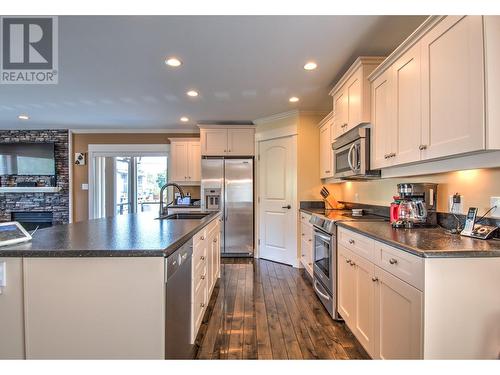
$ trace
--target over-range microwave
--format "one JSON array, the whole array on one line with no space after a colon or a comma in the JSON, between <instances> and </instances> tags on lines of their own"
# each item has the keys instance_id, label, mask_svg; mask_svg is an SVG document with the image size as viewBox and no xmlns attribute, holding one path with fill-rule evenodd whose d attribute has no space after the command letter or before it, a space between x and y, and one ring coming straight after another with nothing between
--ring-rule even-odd
<instances>
[{"instance_id":1,"label":"over-range microwave","mask_svg":"<svg viewBox=\"0 0 500 375\"><path fill-rule=\"evenodd\" d=\"M336 139L332 146L334 153L334 177L344 179L375 179L381 176L380 170L370 170L370 129L368 125L361 124Z\"/></svg>"}]
</instances>

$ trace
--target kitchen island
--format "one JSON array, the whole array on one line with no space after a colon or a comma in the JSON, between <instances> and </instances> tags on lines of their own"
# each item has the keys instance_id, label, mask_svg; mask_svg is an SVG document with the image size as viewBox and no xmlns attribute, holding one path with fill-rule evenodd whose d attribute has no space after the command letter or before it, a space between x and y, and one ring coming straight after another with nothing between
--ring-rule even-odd
<instances>
[{"instance_id":1,"label":"kitchen island","mask_svg":"<svg viewBox=\"0 0 500 375\"><path fill-rule=\"evenodd\" d=\"M193 344L200 319L209 297L219 273L220 243L220 213L213 212L193 218L157 219L149 214L134 214L93 220L43 229L36 232L31 242L0 248L0 260L5 282L0 288L0 358L55 359L126 359L165 359L168 335L166 329L167 263L184 247L192 249L193 262L190 277L197 277L201 280L190 280L193 289L189 298L192 305L189 322L191 334L189 339Z\"/></svg>"}]
</instances>

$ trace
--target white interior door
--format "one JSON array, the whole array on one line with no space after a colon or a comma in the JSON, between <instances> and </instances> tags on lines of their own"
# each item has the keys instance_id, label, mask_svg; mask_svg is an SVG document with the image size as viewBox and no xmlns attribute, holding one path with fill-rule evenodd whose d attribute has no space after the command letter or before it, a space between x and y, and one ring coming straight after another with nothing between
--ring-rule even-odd
<instances>
[{"instance_id":1,"label":"white interior door","mask_svg":"<svg viewBox=\"0 0 500 375\"><path fill-rule=\"evenodd\" d=\"M297 251L296 247L297 239L297 211L295 199L296 174L295 169L295 142L294 136L259 142L259 149L260 158L259 173L260 181L259 185L260 205L259 211L260 228L259 232L260 242L260 257L266 259L296 266L297 262Z\"/></svg>"}]
</instances>

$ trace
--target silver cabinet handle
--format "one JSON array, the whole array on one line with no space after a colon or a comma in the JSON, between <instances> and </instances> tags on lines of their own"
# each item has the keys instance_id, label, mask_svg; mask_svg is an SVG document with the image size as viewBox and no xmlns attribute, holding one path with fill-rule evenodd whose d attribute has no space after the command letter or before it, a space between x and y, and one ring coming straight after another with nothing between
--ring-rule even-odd
<instances>
[{"instance_id":1,"label":"silver cabinet handle","mask_svg":"<svg viewBox=\"0 0 500 375\"><path fill-rule=\"evenodd\" d=\"M201 280L205 280L205 275L201 275Z\"/></svg>"},{"instance_id":2,"label":"silver cabinet handle","mask_svg":"<svg viewBox=\"0 0 500 375\"><path fill-rule=\"evenodd\" d=\"M353 239L350 239L349 242L349 244L353 245L355 242Z\"/></svg>"},{"instance_id":3,"label":"silver cabinet handle","mask_svg":"<svg viewBox=\"0 0 500 375\"><path fill-rule=\"evenodd\" d=\"M389 158L395 157L396 155L396 153L391 153L390 155L389 153Z\"/></svg>"},{"instance_id":4,"label":"silver cabinet handle","mask_svg":"<svg viewBox=\"0 0 500 375\"><path fill-rule=\"evenodd\" d=\"M213 241L215 243L217 243L217 238L214 238Z\"/></svg>"},{"instance_id":5,"label":"silver cabinet handle","mask_svg":"<svg viewBox=\"0 0 500 375\"><path fill-rule=\"evenodd\" d=\"M372 277L372 281L375 282L379 281L378 280L378 278L376 277Z\"/></svg>"},{"instance_id":6,"label":"silver cabinet handle","mask_svg":"<svg viewBox=\"0 0 500 375\"><path fill-rule=\"evenodd\" d=\"M393 265L398 263L397 259L391 258L390 260L389 258L389 263Z\"/></svg>"},{"instance_id":7,"label":"silver cabinet handle","mask_svg":"<svg viewBox=\"0 0 500 375\"><path fill-rule=\"evenodd\" d=\"M427 145L422 144L422 145L419 146L419 150L422 150L420 151L425 150L427 149Z\"/></svg>"},{"instance_id":8,"label":"silver cabinet handle","mask_svg":"<svg viewBox=\"0 0 500 375\"><path fill-rule=\"evenodd\" d=\"M346 263L350 264L351 262L351 260L350 259L346 259Z\"/></svg>"},{"instance_id":9,"label":"silver cabinet handle","mask_svg":"<svg viewBox=\"0 0 500 375\"><path fill-rule=\"evenodd\" d=\"M205 256L200 256L200 260L203 260L201 261L205 260Z\"/></svg>"},{"instance_id":10,"label":"silver cabinet handle","mask_svg":"<svg viewBox=\"0 0 500 375\"><path fill-rule=\"evenodd\" d=\"M205 307L205 303L200 303L200 307L204 308Z\"/></svg>"},{"instance_id":11,"label":"silver cabinet handle","mask_svg":"<svg viewBox=\"0 0 500 375\"><path fill-rule=\"evenodd\" d=\"M205 238L206 237L202 236L200 238L201 241L205 240Z\"/></svg>"},{"instance_id":12,"label":"silver cabinet handle","mask_svg":"<svg viewBox=\"0 0 500 375\"><path fill-rule=\"evenodd\" d=\"M384 157L384 159L388 159L389 158L389 154L385 154Z\"/></svg>"},{"instance_id":13,"label":"silver cabinet handle","mask_svg":"<svg viewBox=\"0 0 500 375\"><path fill-rule=\"evenodd\" d=\"M350 265L352 266L356 266L356 263L352 261L351 261Z\"/></svg>"}]
</instances>

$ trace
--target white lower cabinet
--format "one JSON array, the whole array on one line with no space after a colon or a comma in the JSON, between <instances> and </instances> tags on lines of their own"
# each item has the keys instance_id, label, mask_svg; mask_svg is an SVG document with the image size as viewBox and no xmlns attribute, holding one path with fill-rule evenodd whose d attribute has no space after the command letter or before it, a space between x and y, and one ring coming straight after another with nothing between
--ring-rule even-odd
<instances>
[{"instance_id":1,"label":"white lower cabinet","mask_svg":"<svg viewBox=\"0 0 500 375\"><path fill-rule=\"evenodd\" d=\"M299 219L300 217L299 229L300 227L300 261L305 269L310 275L312 278L313 274L313 238L314 234L313 227L309 222L311 215L300 211Z\"/></svg>"},{"instance_id":2,"label":"white lower cabinet","mask_svg":"<svg viewBox=\"0 0 500 375\"><path fill-rule=\"evenodd\" d=\"M422 349L423 293L419 290L404 282L387 272L375 266L375 292L374 319L376 327L373 357L383 359L417 359L422 358Z\"/></svg>"},{"instance_id":3,"label":"white lower cabinet","mask_svg":"<svg viewBox=\"0 0 500 375\"><path fill-rule=\"evenodd\" d=\"M220 275L220 223L219 219L215 219L193 237L192 283L192 305L191 328L191 343L194 344L214 287Z\"/></svg>"},{"instance_id":4,"label":"white lower cabinet","mask_svg":"<svg viewBox=\"0 0 500 375\"><path fill-rule=\"evenodd\" d=\"M360 250L357 241L351 241L346 244L338 243L338 310L348 326L361 344L372 358L389 359L417 359L422 357L423 293L418 289L388 272L378 266L382 247L376 246L377 242L364 237L364 241L373 242L368 247L373 254L367 259L363 249ZM361 236L340 228L339 238L356 237Z\"/></svg>"}]
</instances>

